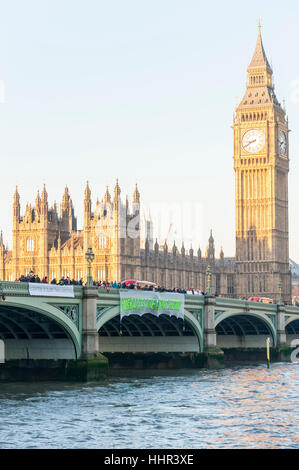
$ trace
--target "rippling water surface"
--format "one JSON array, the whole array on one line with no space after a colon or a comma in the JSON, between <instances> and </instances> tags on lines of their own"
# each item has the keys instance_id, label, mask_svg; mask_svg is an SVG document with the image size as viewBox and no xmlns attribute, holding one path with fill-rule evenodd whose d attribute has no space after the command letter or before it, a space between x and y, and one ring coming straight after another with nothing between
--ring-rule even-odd
<instances>
[{"instance_id":1,"label":"rippling water surface","mask_svg":"<svg viewBox=\"0 0 299 470\"><path fill-rule=\"evenodd\" d=\"M235 367L218 371L204 370L129 372L121 377L112 377L100 383L79 384L61 383L0 383L0 448L165 448L299 448L298 414L299 364L273 364L268 371L264 365Z\"/></svg>"}]
</instances>

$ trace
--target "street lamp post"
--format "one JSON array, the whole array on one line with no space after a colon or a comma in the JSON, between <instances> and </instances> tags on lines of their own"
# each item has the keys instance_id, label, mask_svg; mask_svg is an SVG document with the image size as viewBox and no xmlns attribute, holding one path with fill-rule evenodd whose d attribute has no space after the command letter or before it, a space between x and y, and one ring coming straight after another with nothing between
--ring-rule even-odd
<instances>
[{"instance_id":1,"label":"street lamp post","mask_svg":"<svg viewBox=\"0 0 299 470\"><path fill-rule=\"evenodd\" d=\"M89 247L87 252L85 253L85 257L88 263L89 263L88 269L87 284L85 285L89 286L92 286L93 284L91 273L91 265L93 261L95 256L93 252L91 247Z\"/></svg>"},{"instance_id":2,"label":"street lamp post","mask_svg":"<svg viewBox=\"0 0 299 470\"><path fill-rule=\"evenodd\" d=\"M212 266L208 265L206 273L207 279L207 294L210 295L211 293L211 277L212 273L211 271L211 267Z\"/></svg>"}]
</instances>

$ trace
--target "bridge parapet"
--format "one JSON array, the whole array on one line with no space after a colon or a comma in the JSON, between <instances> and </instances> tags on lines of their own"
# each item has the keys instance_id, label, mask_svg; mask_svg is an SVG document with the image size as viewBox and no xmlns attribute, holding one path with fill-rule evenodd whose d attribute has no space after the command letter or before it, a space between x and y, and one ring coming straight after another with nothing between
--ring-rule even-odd
<instances>
[{"instance_id":1,"label":"bridge parapet","mask_svg":"<svg viewBox=\"0 0 299 470\"><path fill-rule=\"evenodd\" d=\"M294 315L298 315L299 318L299 307L286 305L285 308L285 313L288 314Z\"/></svg>"},{"instance_id":2,"label":"bridge parapet","mask_svg":"<svg viewBox=\"0 0 299 470\"><path fill-rule=\"evenodd\" d=\"M278 304L269 304L244 300L235 299L219 297L216 297L216 308L223 307L226 309L242 309L256 311L261 311L265 313L269 312L270 313L274 314L277 312Z\"/></svg>"},{"instance_id":3,"label":"bridge parapet","mask_svg":"<svg viewBox=\"0 0 299 470\"><path fill-rule=\"evenodd\" d=\"M3 294L8 295L19 296L17 295L24 296L29 296L29 288L28 283L24 283L5 281L1 281L0 284L0 289L3 293Z\"/></svg>"},{"instance_id":4,"label":"bridge parapet","mask_svg":"<svg viewBox=\"0 0 299 470\"><path fill-rule=\"evenodd\" d=\"M0 290L4 295L11 296L30 296L29 287L30 283L24 282L2 281L0 281ZM82 298L83 296L83 286L73 286L74 288L74 298Z\"/></svg>"}]
</instances>

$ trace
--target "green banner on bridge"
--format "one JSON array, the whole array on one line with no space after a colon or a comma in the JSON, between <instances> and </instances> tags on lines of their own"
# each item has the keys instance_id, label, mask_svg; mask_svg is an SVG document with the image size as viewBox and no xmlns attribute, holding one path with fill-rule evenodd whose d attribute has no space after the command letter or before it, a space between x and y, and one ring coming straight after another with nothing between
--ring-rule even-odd
<instances>
[{"instance_id":1,"label":"green banner on bridge","mask_svg":"<svg viewBox=\"0 0 299 470\"><path fill-rule=\"evenodd\" d=\"M185 297L183 294L163 292L129 290L120 290L120 314L121 318L130 315L142 315L148 313L158 316L163 315L173 316L184 319L184 303Z\"/></svg>"}]
</instances>

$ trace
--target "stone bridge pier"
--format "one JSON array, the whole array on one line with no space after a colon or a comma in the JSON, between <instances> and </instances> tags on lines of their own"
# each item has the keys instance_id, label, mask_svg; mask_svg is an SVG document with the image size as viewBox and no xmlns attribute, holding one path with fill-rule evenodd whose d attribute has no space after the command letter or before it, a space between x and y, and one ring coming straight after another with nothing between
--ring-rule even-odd
<instances>
[{"instance_id":1,"label":"stone bridge pier","mask_svg":"<svg viewBox=\"0 0 299 470\"><path fill-rule=\"evenodd\" d=\"M216 297L211 295L205 295L204 307L203 332L204 346L203 350L204 356L204 363L206 367L211 368L222 367L224 363L224 352L217 345L217 337L215 327L215 319Z\"/></svg>"},{"instance_id":2,"label":"stone bridge pier","mask_svg":"<svg viewBox=\"0 0 299 470\"><path fill-rule=\"evenodd\" d=\"M77 369L75 375L84 380L97 380L106 375L108 367L108 361L103 354L100 353L99 346L99 336L96 325L97 313L98 288L93 286L86 286L83 288L82 311L82 344L81 357L76 362L73 367Z\"/></svg>"}]
</instances>

